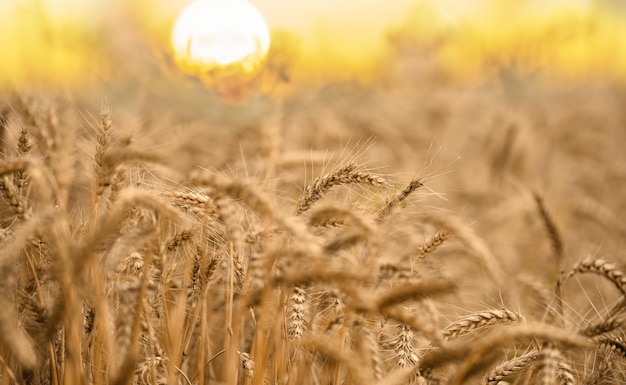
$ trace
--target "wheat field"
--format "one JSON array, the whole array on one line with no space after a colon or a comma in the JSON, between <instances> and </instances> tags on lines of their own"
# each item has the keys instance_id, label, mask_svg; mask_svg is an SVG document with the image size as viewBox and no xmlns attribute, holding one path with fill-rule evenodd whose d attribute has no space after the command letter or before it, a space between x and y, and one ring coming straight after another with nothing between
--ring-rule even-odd
<instances>
[{"instance_id":1,"label":"wheat field","mask_svg":"<svg viewBox=\"0 0 626 385\"><path fill-rule=\"evenodd\" d=\"M422 68L425 75L373 87L341 82L272 99L260 97L245 106L221 106L216 100L201 108L189 101L203 92L150 97L129 104L130 94L97 95L85 98L54 92L5 91L0 99L1 178L0 285L0 384L295 384L395 385L406 384L619 384L626 381L624 221L626 206L626 89L618 84L590 80L567 83L512 78L506 74L479 86L455 87ZM408 63L411 72L421 63Z\"/></svg>"}]
</instances>

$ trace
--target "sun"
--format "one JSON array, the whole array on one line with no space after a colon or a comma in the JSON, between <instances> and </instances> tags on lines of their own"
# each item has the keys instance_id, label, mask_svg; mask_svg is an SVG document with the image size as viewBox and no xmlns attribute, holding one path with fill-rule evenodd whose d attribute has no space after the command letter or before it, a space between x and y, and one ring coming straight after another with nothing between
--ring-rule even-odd
<instances>
[{"instance_id":1,"label":"sun","mask_svg":"<svg viewBox=\"0 0 626 385\"><path fill-rule=\"evenodd\" d=\"M173 52L176 62L181 69L190 74L205 77L233 76L238 74L249 75L258 72L268 51L270 44L270 36L268 27L261 13L251 4L245 0L196 0L185 8L178 17L173 28L172 39Z\"/></svg>"}]
</instances>

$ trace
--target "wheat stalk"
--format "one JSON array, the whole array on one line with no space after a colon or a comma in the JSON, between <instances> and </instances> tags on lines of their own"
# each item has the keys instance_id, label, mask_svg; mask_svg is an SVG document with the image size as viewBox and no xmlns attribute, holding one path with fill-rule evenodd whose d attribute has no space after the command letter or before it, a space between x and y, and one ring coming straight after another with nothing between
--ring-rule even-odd
<instances>
[{"instance_id":1,"label":"wheat stalk","mask_svg":"<svg viewBox=\"0 0 626 385\"><path fill-rule=\"evenodd\" d=\"M455 292L458 288L455 282L447 280L437 279L414 283L407 283L399 285L387 291L371 301L373 308L380 309L398 304L410 300L418 301L433 296L449 294Z\"/></svg>"},{"instance_id":2,"label":"wheat stalk","mask_svg":"<svg viewBox=\"0 0 626 385\"><path fill-rule=\"evenodd\" d=\"M344 351L339 349L336 344L333 343L326 338L319 336L306 336L302 341L303 346L306 346L322 355L329 360L343 366L355 381L360 384L368 384L370 383L369 379L364 377L363 374L362 363L353 356Z\"/></svg>"},{"instance_id":3,"label":"wheat stalk","mask_svg":"<svg viewBox=\"0 0 626 385\"><path fill-rule=\"evenodd\" d=\"M564 252L564 248L562 238L558 229L552 217L545 206L543 199L538 193L534 193L533 196L538 209L540 216L548 234L552 247L557 267L560 271Z\"/></svg>"}]
</instances>

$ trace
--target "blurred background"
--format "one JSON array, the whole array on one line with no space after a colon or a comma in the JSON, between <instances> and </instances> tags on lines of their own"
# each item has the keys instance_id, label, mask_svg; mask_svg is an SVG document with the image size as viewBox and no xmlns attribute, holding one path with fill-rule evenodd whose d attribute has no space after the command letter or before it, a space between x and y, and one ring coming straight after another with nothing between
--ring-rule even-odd
<instances>
[{"instance_id":1,"label":"blurred background","mask_svg":"<svg viewBox=\"0 0 626 385\"><path fill-rule=\"evenodd\" d=\"M555 0L550 2L509 0L478 0L470 2L458 0L421 1L417 0L394 0L383 3L375 0L302 0L286 2L277 0L252 0L252 4L264 15L272 34L272 46L265 70L264 83L271 90L286 82L290 87L349 80L369 84L401 80L405 75L429 69L428 77L437 76L438 81L477 85L495 77L508 76L511 81L540 76L565 80L594 78L620 82L626 82L626 2L618 0ZM156 90L171 82L185 82L171 59L170 35L175 18L189 2L181 0L150 1L146 0L3 0L0 4L0 45L4 48L0 65L0 84L7 86L28 86L57 85L84 88L85 84L123 84L148 81ZM407 62L414 67L398 72L398 67Z\"/></svg>"}]
</instances>

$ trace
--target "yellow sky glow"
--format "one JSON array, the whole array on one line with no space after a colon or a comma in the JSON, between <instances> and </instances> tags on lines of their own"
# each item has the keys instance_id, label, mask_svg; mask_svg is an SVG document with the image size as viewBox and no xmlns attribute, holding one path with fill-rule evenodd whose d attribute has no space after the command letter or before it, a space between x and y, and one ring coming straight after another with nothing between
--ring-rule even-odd
<instances>
[{"instance_id":1,"label":"yellow sky glow","mask_svg":"<svg viewBox=\"0 0 626 385\"><path fill-rule=\"evenodd\" d=\"M471 2L459 0L395 0L384 2L377 0L251 0L252 4L263 14L273 35L287 37L288 43L278 41L275 47L289 46L286 51L295 80L324 81L339 79L373 80L383 71L385 63L397 53L399 43L426 47L440 66L452 76L460 79L479 76L499 65L516 65L567 77L583 75L626 80L626 46L623 42L626 31L626 10L602 8L599 0L552 0L548 8L543 0L478 0ZM170 40L173 23L179 13L191 1L175 0L82 0L6 0L0 2L0 44L3 48L3 59L0 63L0 84L30 82L82 83L87 79L100 79L126 65L139 65L131 58L132 50L120 56L112 42L124 42L129 31L153 50L159 50L166 56L172 52Z\"/></svg>"}]
</instances>

